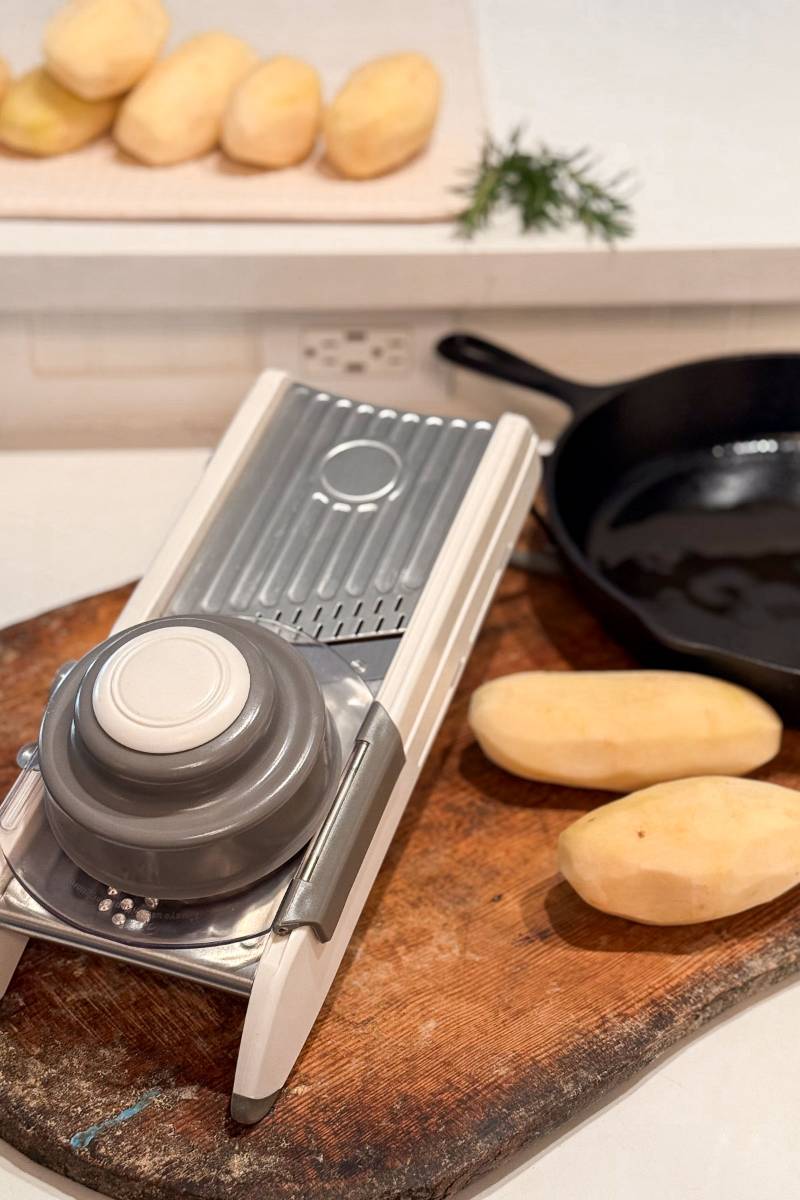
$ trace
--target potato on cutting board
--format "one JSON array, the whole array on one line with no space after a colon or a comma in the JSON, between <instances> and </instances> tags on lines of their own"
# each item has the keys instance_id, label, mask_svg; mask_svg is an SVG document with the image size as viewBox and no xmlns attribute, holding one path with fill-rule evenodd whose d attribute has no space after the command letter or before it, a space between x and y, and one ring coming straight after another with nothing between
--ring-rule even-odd
<instances>
[{"instance_id":1,"label":"potato on cutting board","mask_svg":"<svg viewBox=\"0 0 800 1200\"><path fill-rule=\"evenodd\" d=\"M240 162L267 168L282 168L301 162L311 153L319 131L322 113L322 94L318 73L308 64L295 58L280 56L263 63L246 76L238 85L232 95L225 114L221 139L223 148L231 158Z\"/></svg>"},{"instance_id":2,"label":"potato on cutting board","mask_svg":"<svg viewBox=\"0 0 800 1200\"><path fill-rule=\"evenodd\" d=\"M376 59L359 68L351 75L326 112L323 127L328 160L343 176L354 179L364 179L382 175L401 166L421 150L429 140L438 114L441 90L440 76L430 59L419 53L402 53Z\"/></svg>"},{"instance_id":3,"label":"potato on cutting board","mask_svg":"<svg viewBox=\"0 0 800 1200\"><path fill-rule=\"evenodd\" d=\"M116 141L123 150L146 164L157 165L177 163L208 153L218 142L225 110L234 88L258 61L255 52L242 40L226 33L212 32L194 37L158 63L124 100L114 130Z\"/></svg>"},{"instance_id":4,"label":"potato on cutting board","mask_svg":"<svg viewBox=\"0 0 800 1200\"><path fill-rule=\"evenodd\" d=\"M667 671L602 671L596 672L524 672L495 679L477 688L470 701L469 724L485 755L502 768L526 778L580 787L625 791L672 779L704 774L742 775L770 760L779 751L782 729L780 718L764 701L739 686L699 674Z\"/></svg>"},{"instance_id":5,"label":"potato on cutting board","mask_svg":"<svg viewBox=\"0 0 800 1200\"><path fill-rule=\"evenodd\" d=\"M588 904L605 912L647 924L666 925L693 924L734 914L773 899L800 883L800 793L777 785L746 779L710 776L669 782L639 791L589 812L560 834L558 851L559 867L565 878Z\"/></svg>"},{"instance_id":6,"label":"potato on cutting board","mask_svg":"<svg viewBox=\"0 0 800 1200\"><path fill-rule=\"evenodd\" d=\"M53 15L46 28L44 38L44 57L47 71L67 89L86 100L103 99L123 94L136 84L154 63L167 37L170 21L161 0L70 0Z\"/></svg>"},{"instance_id":7,"label":"potato on cutting board","mask_svg":"<svg viewBox=\"0 0 800 1200\"><path fill-rule=\"evenodd\" d=\"M111 127L117 111L117 102L113 100L87 101L77 97L57 83L43 69L38 68L13 81L0 105L0 142L17 151L36 156L52 156L75 150L98 137Z\"/></svg>"}]
</instances>

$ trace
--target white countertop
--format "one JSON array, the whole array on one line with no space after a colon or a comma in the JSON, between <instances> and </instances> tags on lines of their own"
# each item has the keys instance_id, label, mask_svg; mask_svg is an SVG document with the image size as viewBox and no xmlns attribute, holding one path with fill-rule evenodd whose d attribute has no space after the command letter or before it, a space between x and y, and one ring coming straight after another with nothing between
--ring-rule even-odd
<instances>
[{"instance_id":1,"label":"white countertop","mask_svg":"<svg viewBox=\"0 0 800 1200\"><path fill-rule=\"evenodd\" d=\"M525 122L532 144L540 139L563 150L589 145L611 171L628 167L635 177L636 236L613 254L573 233L519 238L510 220L465 245L447 225L327 225L224 223L6 221L0 223L1 309L151 308L156 295L160 307L261 309L360 307L367 295L371 308L690 303L789 302L800 299L800 230L796 214L800 161L794 149L800 88L795 62L800 10L788 0L755 5L746 0L661 0L649 5L630 0L601 5L588 0L474 0L490 126L498 137ZM31 15L52 8L51 0L30 0Z\"/></svg>"},{"instance_id":2,"label":"white countertop","mask_svg":"<svg viewBox=\"0 0 800 1200\"><path fill-rule=\"evenodd\" d=\"M800 1016L800 980L714 1024L580 1122L508 1162L462 1194L462 1200L550 1200L773 1200L785 1200L796 1193L800 1169L800 1139L796 1133L800 1098L797 1039ZM8 452L0 454L0 557L5 585L0 592L0 625L132 579L141 573L202 470L207 452L198 450L144 451ZM90 1200L95 1194L31 1163L0 1142L0 1195L11 1200Z\"/></svg>"}]
</instances>

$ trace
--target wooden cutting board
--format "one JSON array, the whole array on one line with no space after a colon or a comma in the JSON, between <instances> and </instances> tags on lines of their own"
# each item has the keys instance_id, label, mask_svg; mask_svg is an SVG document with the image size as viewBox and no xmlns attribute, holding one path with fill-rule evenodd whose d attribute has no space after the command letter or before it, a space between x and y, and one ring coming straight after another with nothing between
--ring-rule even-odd
<instances>
[{"instance_id":1,"label":"wooden cutting board","mask_svg":"<svg viewBox=\"0 0 800 1200\"><path fill-rule=\"evenodd\" d=\"M197 1197L206 1200L425 1200L448 1195L511 1152L574 1116L718 1012L795 970L800 960L800 891L740 917L686 929L653 929L602 916L585 906L555 872L555 845L559 830L606 796L516 780L488 764L472 741L464 719L470 690L487 678L519 669L619 668L629 664L561 580L507 575L322 1014L272 1117L246 1132L229 1123L227 1106L244 1009L239 999L40 942L30 944L0 1009L0 1134L36 1160L114 1197ZM33 736L53 670L104 637L128 592L120 590L64 608L0 633L0 783L11 782L16 747ZM800 786L800 734L789 733L781 757L760 777Z\"/></svg>"}]
</instances>

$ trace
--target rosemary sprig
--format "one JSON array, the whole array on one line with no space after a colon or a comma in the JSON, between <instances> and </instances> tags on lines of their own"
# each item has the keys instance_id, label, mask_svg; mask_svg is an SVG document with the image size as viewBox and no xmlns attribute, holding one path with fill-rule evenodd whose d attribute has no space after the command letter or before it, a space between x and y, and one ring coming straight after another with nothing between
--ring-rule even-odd
<instances>
[{"instance_id":1,"label":"rosemary sprig","mask_svg":"<svg viewBox=\"0 0 800 1200\"><path fill-rule=\"evenodd\" d=\"M506 146L487 136L478 165L470 178L457 192L467 198L467 205L457 218L459 234L468 238L487 227L496 211L506 208L518 210L521 231L560 229L574 223L581 224L589 237L598 237L608 244L631 235L633 231L631 204L619 189L630 180L624 171L604 183L591 176L598 164L586 148L572 154L558 154L541 144L534 153L521 149L522 128L513 131Z\"/></svg>"}]
</instances>

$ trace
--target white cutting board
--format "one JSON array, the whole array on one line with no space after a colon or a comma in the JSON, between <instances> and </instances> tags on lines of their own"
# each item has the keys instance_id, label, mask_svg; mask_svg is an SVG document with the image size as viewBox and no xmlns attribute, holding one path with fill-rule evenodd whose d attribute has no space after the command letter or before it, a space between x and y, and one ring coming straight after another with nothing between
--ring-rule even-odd
<instances>
[{"instance_id":1,"label":"white cutting board","mask_svg":"<svg viewBox=\"0 0 800 1200\"><path fill-rule=\"evenodd\" d=\"M356 182L339 179L323 163L319 154L298 167L272 172L237 166L218 153L174 167L148 168L122 156L109 138L69 155L42 161L0 151L0 217L128 219L287 220L324 221L445 220L464 206L453 190L476 160L485 123L470 0L335 0L188 0L164 0L174 22L168 49L195 33L220 27L247 39L264 58L283 53L305 58L319 70L329 99L354 67L375 56L410 49L428 54L443 75L443 104L431 144L414 162L380 179ZM38 62L43 25L59 0L2 0L0 7L0 51L17 73Z\"/></svg>"}]
</instances>

